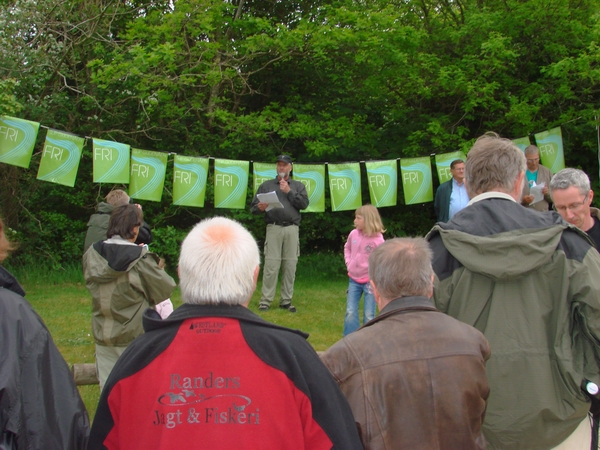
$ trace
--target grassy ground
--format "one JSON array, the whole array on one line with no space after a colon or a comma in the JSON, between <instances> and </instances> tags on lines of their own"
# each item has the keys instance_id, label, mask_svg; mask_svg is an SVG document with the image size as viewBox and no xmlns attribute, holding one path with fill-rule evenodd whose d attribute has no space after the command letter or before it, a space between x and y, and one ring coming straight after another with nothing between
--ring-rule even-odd
<instances>
[{"instance_id":1,"label":"grassy ground","mask_svg":"<svg viewBox=\"0 0 600 450\"><path fill-rule=\"evenodd\" d=\"M56 271L32 268L16 270L15 274L27 292L26 298L45 321L56 344L69 365L76 363L94 363L94 343L91 333L91 296L86 288L78 264L71 268ZM317 350L325 350L342 337L343 321L345 310L345 292L347 288L347 280L341 255L325 254L302 257L299 264L295 286L294 303L298 311L294 314L277 308L278 296L269 311L258 313L266 320L287 327L299 329L310 334L309 342ZM98 385L79 387L79 390L92 419L100 394ZM260 291L260 283L249 308L257 314ZM181 303L180 292L177 288L172 298L176 307Z\"/></svg>"}]
</instances>

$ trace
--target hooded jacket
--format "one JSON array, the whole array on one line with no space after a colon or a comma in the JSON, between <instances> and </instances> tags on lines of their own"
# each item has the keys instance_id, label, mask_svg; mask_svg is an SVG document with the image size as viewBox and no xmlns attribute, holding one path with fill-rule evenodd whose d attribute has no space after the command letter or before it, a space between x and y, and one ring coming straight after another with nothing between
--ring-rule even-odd
<instances>
[{"instance_id":1,"label":"hooded jacket","mask_svg":"<svg viewBox=\"0 0 600 450\"><path fill-rule=\"evenodd\" d=\"M114 206L104 202L100 202L98 205L96 214L91 215L87 225L88 229L86 235L84 245L84 254L92 244L99 241L106 240L108 227L109 223L110 215L115 208ZM151 230L148 224L144 220L143 224L139 228L139 233L135 243L138 244L149 244L153 241Z\"/></svg>"},{"instance_id":2,"label":"hooded jacket","mask_svg":"<svg viewBox=\"0 0 600 450\"><path fill-rule=\"evenodd\" d=\"M22 296L26 294L13 276L0 265L0 328L2 335L0 342L0 449L61 450L82 450L86 448L90 425L87 413L74 382L68 366L53 341L43 321Z\"/></svg>"},{"instance_id":3,"label":"hooded jacket","mask_svg":"<svg viewBox=\"0 0 600 450\"><path fill-rule=\"evenodd\" d=\"M313 349L306 341L307 335L267 322L242 306L184 304L162 321L153 310L147 310L144 316L145 334L136 339L125 351L113 369L102 393L94 420L89 449L149 449L201 448L228 450L306 450L357 450L362 448L348 403Z\"/></svg>"},{"instance_id":4,"label":"hooded jacket","mask_svg":"<svg viewBox=\"0 0 600 450\"><path fill-rule=\"evenodd\" d=\"M92 316L92 329L96 344L108 346L126 346L136 337L143 333L142 314L145 309L169 298L176 285L172 277L158 267L159 258L156 254L149 252L147 246L138 246L116 235L110 240L95 242L83 256L83 269L86 285L92 296L93 301Z\"/></svg>"},{"instance_id":5,"label":"hooded jacket","mask_svg":"<svg viewBox=\"0 0 600 450\"><path fill-rule=\"evenodd\" d=\"M549 449L564 441L586 417L590 403L579 387L585 378L600 384L600 255L593 248L588 236L578 229L566 224L556 212L541 213L488 193L491 198L475 199L448 222L437 224L427 236L434 254L435 287L434 298L438 309L482 331L490 343L492 355L487 364L487 373L491 390L483 432L491 449Z\"/></svg>"},{"instance_id":6,"label":"hooded jacket","mask_svg":"<svg viewBox=\"0 0 600 450\"><path fill-rule=\"evenodd\" d=\"M384 242L383 233L377 233L373 236L367 236L361 230L355 229L350 232L344 247L344 253L345 263L348 270L348 276L358 283L363 284L369 282L368 265L368 259L373 250Z\"/></svg>"}]
</instances>

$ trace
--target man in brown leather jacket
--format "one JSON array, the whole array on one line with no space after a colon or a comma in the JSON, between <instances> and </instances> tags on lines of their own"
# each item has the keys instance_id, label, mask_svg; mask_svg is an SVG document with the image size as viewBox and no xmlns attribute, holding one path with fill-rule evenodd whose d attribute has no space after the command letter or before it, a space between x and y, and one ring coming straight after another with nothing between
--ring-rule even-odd
<instances>
[{"instance_id":1,"label":"man in brown leather jacket","mask_svg":"<svg viewBox=\"0 0 600 450\"><path fill-rule=\"evenodd\" d=\"M438 311L431 301L433 290L433 272L431 264L431 249L423 238L399 238L387 241L376 249L369 258L369 275L380 314L357 331L345 337L323 354L322 359L334 376L350 404L364 445L366 449L485 449L486 443L481 428L483 422L489 390L486 376L485 363L491 354L488 342L479 331Z\"/></svg>"}]
</instances>

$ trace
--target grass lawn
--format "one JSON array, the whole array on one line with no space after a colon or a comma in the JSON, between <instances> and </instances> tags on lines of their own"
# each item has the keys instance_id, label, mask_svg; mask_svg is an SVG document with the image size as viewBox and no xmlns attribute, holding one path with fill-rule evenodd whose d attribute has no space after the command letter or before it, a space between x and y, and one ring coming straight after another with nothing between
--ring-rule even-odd
<instances>
[{"instance_id":1,"label":"grass lawn","mask_svg":"<svg viewBox=\"0 0 600 450\"><path fill-rule=\"evenodd\" d=\"M249 308L269 321L287 327L299 329L310 334L309 342L317 351L326 349L342 337L343 321L345 310L345 292L348 284L342 255L325 254L301 257L299 264L295 286L294 303L298 311L294 314L278 308L278 296L269 311L258 313L258 304L260 296L260 281ZM91 333L91 297L85 285L78 265L64 271L34 270L19 270L14 273L26 290L26 298L45 321L56 344L69 365L76 363L94 363L94 343ZM98 385L78 387L91 418L93 418L100 393ZM180 293L178 288L171 299L176 307L182 303Z\"/></svg>"}]
</instances>

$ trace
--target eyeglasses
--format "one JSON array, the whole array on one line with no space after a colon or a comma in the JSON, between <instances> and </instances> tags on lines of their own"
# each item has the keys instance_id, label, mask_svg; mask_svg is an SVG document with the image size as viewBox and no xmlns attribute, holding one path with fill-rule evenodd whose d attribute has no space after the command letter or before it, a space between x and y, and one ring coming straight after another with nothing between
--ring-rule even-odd
<instances>
[{"instance_id":1,"label":"eyeglasses","mask_svg":"<svg viewBox=\"0 0 600 450\"><path fill-rule=\"evenodd\" d=\"M553 209L558 212L560 213L564 213L568 210L575 212L579 210L583 207L587 200L589 194L590 193L586 194L582 202L577 202L570 205L564 206L559 206L553 205Z\"/></svg>"},{"instance_id":2,"label":"eyeglasses","mask_svg":"<svg viewBox=\"0 0 600 450\"><path fill-rule=\"evenodd\" d=\"M526 159L526 160L528 163L533 162L539 162L540 159L538 158L534 158L536 159Z\"/></svg>"}]
</instances>

